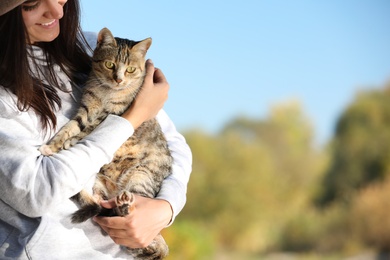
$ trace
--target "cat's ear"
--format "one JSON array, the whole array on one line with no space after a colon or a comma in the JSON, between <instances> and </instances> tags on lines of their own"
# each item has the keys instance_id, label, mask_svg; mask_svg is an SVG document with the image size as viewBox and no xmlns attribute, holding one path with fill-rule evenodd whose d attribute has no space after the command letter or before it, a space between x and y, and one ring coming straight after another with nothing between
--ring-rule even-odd
<instances>
[{"instance_id":1,"label":"cat's ear","mask_svg":"<svg viewBox=\"0 0 390 260\"><path fill-rule=\"evenodd\" d=\"M133 49L141 53L142 53L143 56L145 56L147 51L150 47L152 43L152 38L147 38L143 40L138 42L138 43L133 46Z\"/></svg>"},{"instance_id":2,"label":"cat's ear","mask_svg":"<svg viewBox=\"0 0 390 260\"><path fill-rule=\"evenodd\" d=\"M108 45L110 45L116 47L117 45L116 41L110 30L106 28L104 28L99 32L97 40L97 46Z\"/></svg>"}]
</instances>

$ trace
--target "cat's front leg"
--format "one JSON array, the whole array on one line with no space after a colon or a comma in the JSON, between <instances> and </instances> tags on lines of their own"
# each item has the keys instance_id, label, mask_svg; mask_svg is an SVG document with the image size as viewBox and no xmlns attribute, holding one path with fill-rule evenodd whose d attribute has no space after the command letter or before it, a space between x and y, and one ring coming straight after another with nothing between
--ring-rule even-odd
<instances>
[{"instance_id":1,"label":"cat's front leg","mask_svg":"<svg viewBox=\"0 0 390 260\"><path fill-rule=\"evenodd\" d=\"M80 129L80 132L76 133L75 131L75 135L68 138L64 143L62 149L64 149L66 150L73 146L85 137L88 135L84 132L83 133Z\"/></svg>"},{"instance_id":2,"label":"cat's front leg","mask_svg":"<svg viewBox=\"0 0 390 260\"><path fill-rule=\"evenodd\" d=\"M72 140L72 137L74 137L80 133L80 128L78 122L74 120L71 120L62 128L60 130L46 145L42 145L39 149L39 150L43 155L50 156L56 153L62 149L68 149L71 144L71 142L67 142L68 139Z\"/></svg>"}]
</instances>

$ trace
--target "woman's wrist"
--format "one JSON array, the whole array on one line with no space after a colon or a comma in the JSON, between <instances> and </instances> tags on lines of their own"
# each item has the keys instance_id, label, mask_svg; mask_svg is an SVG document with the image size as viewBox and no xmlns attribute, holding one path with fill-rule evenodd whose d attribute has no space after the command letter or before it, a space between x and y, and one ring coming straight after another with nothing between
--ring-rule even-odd
<instances>
[{"instance_id":1,"label":"woman's wrist","mask_svg":"<svg viewBox=\"0 0 390 260\"><path fill-rule=\"evenodd\" d=\"M133 114L131 109L126 111L122 114L122 117L130 122L134 129L136 129L145 121L138 116L134 113Z\"/></svg>"},{"instance_id":2,"label":"woman's wrist","mask_svg":"<svg viewBox=\"0 0 390 260\"><path fill-rule=\"evenodd\" d=\"M166 226L169 226L171 224L173 217L173 209L171 205L168 201L161 199L156 199L156 201L159 201L161 205L162 211L164 212L164 216L166 216Z\"/></svg>"}]
</instances>

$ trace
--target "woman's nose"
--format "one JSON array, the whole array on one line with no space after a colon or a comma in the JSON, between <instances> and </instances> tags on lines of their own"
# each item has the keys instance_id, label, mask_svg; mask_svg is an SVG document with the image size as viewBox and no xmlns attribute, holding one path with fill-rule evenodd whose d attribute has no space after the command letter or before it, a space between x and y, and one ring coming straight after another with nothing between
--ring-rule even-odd
<instances>
[{"instance_id":1,"label":"woman's nose","mask_svg":"<svg viewBox=\"0 0 390 260\"><path fill-rule=\"evenodd\" d=\"M47 5L47 10L45 15L50 18L59 19L61 19L63 16L63 7L66 2L67 1L50 0L48 0L46 1Z\"/></svg>"}]
</instances>

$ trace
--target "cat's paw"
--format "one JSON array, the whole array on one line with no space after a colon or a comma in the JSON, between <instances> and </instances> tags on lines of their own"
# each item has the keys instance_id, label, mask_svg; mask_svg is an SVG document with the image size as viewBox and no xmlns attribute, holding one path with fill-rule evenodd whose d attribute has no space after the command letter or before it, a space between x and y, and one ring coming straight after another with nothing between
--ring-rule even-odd
<instances>
[{"instance_id":1,"label":"cat's paw","mask_svg":"<svg viewBox=\"0 0 390 260\"><path fill-rule=\"evenodd\" d=\"M38 150L40 151L42 155L49 156L53 155L54 153L50 147L49 145L44 145L40 146Z\"/></svg>"},{"instance_id":2,"label":"cat's paw","mask_svg":"<svg viewBox=\"0 0 390 260\"><path fill-rule=\"evenodd\" d=\"M63 149L65 150L69 149L72 145L70 140L69 139L65 141L63 145Z\"/></svg>"},{"instance_id":3,"label":"cat's paw","mask_svg":"<svg viewBox=\"0 0 390 260\"><path fill-rule=\"evenodd\" d=\"M122 191L116 198L116 203L117 207L116 210L118 215L120 216L124 216L128 215L130 210L132 209L134 204L135 198L133 194L127 191Z\"/></svg>"},{"instance_id":4,"label":"cat's paw","mask_svg":"<svg viewBox=\"0 0 390 260\"><path fill-rule=\"evenodd\" d=\"M81 138L73 137L71 138L70 138L66 140L65 141L63 145L62 149L66 150L75 145L80 139Z\"/></svg>"}]
</instances>

